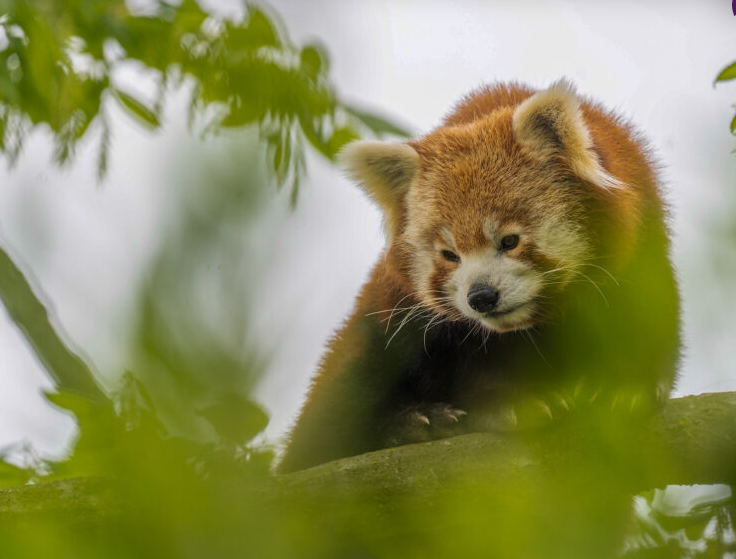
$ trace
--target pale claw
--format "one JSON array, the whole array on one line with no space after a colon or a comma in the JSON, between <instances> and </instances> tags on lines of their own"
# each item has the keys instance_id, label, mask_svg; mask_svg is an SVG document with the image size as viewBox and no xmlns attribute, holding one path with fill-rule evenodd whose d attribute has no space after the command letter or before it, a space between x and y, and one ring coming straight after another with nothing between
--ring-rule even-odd
<instances>
[{"instance_id":1,"label":"pale claw","mask_svg":"<svg viewBox=\"0 0 736 559\"><path fill-rule=\"evenodd\" d=\"M468 414L464 410L460 409L447 405L443 411L443 415L448 418L454 422L459 422L459 418Z\"/></svg>"},{"instance_id":2,"label":"pale claw","mask_svg":"<svg viewBox=\"0 0 736 559\"><path fill-rule=\"evenodd\" d=\"M389 445L394 446L401 444L420 442L451 436L460 432L459 426L460 418L467 413L446 403L436 402L411 406L398 413L392 425L387 428L385 439Z\"/></svg>"},{"instance_id":3,"label":"pale claw","mask_svg":"<svg viewBox=\"0 0 736 559\"><path fill-rule=\"evenodd\" d=\"M553 419L553 415L551 410L548 404L542 400L538 399L534 400L534 404L542 410L551 420Z\"/></svg>"},{"instance_id":4,"label":"pale claw","mask_svg":"<svg viewBox=\"0 0 736 559\"><path fill-rule=\"evenodd\" d=\"M416 412L415 411L414 415L420 422L425 424L428 426L430 425L430 421L428 417L422 413Z\"/></svg>"},{"instance_id":5,"label":"pale claw","mask_svg":"<svg viewBox=\"0 0 736 559\"><path fill-rule=\"evenodd\" d=\"M518 426L518 418L514 406L509 406L504 414L507 418L512 427L515 428Z\"/></svg>"},{"instance_id":6,"label":"pale claw","mask_svg":"<svg viewBox=\"0 0 736 559\"><path fill-rule=\"evenodd\" d=\"M668 399L670 395L671 390L670 383L664 381L657 384L655 391L655 396L656 402L661 403L665 403Z\"/></svg>"},{"instance_id":7,"label":"pale claw","mask_svg":"<svg viewBox=\"0 0 736 559\"><path fill-rule=\"evenodd\" d=\"M611 411L613 411L616 407L618 403L621 398L621 393L617 392L614 397L610 406Z\"/></svg>"},{"instance_id":8,"label":"pale claw","mask_svg":"<svg viewBox=\"0 0 736 559\"><path fill-rule=\"evenodd\" d=\"M636 393L632 398L629 410L630 413L633 413L634 411L639 405L643 397L644 396L640 393Z\"/></svg>"},{"instance_id":9,"label":"pale claw","mask_svg":"<svg viewBox=\"0 0 736 559\"><path fill-rule=\"evenodd\" d=\"M557 400L560 406L566 410L566 411L570 411L570 407L567 401L563 396L556 392L552 393L552 394Z\"/></svg>"}]
</instances>

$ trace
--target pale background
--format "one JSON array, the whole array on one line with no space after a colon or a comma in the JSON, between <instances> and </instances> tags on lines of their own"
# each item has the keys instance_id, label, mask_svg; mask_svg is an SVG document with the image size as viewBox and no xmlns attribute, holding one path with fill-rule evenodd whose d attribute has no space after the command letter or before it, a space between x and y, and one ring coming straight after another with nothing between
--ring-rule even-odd
<instances>
[{"instance_id":1,"label":"pale background","mask_svg":"<svg viewBox=\"0 0 736 559\"><path fill-rule=\"evenodd\" d=\"M736 94L736 83L711 87L718 70L736 58L736 20L727 1L616 2L570 1L544 2L371 1L367 2L278 0L271 3L298 44L319 37L331 55L331 75L344 99L381 110L420 134L434 126L460 96L481 84L499 80L518 80L541 87L565 75L583 92L630 117L651 141L661 162L673 213L674 259L682 285L686 348L677 395L736 389L736 261L734 223L736 212L736 142L728 130ZM51 142L43 129L33 134L15 168L0 167L0 239L42 290L73 347L81 349L109 384L124 368L131 319L127 312L144 267L156 247L160 232L177 206L177 184L171 184L172 169L189 154L218 148L218 143L204 145L186 132L183 95L175 95L169 102L163 131L153 136L111 106L114 136L109 176L101 185L95 180L96 141L87 141L72 168L60 169L51 163ZM355 295L382 247L380 216L359 191L331 166L316 156L309 159L309 174L295 212L289 210L286 195L274 193L266 211L270 219L256 243L266 248L242 255L256 269L252 319L271 358L256 396L272 415L267 437L276 441L296 414L327 337L349 311ZM45 455L60 455L75 433L73 420L47 406L39 392L51 384L14 327L0 310L0 446L25 440ZM212 0L202 3L225 14L240 14L241 1Z\"/></svg>"}]
</instances>

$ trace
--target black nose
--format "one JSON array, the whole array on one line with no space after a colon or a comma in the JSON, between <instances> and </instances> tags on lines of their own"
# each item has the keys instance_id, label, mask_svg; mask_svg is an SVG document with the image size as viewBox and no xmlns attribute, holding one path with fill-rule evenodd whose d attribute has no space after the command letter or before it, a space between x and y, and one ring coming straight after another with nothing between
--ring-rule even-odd
<instances>
[{"instance_id":1,"label":"black nose","mask_svg":"<svg viewBox=\"0 0 736 559\"><path fill-rule=\"evenodd\" d=\"M467 298L468 303L471 308L480 313L487 313L495 308L499 300L500 295L498 290L487 285L483 284L475 284L469 290Z\"/></svg>"}]
</instances>

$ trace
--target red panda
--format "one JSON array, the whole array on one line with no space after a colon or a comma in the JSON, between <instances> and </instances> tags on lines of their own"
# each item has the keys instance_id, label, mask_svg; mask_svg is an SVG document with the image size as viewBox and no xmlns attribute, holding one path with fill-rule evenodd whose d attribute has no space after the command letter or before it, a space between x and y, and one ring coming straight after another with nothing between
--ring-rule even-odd
<instances>
[{"instance_id":1,"label":"red panda","mask_svg":"<svg viewBox=\"0 0 736 559\"><path fill-rule=\"evenodd\" d=\"M464 98L439 127L419 139L401 143L353 142L340 155L347 170L384 212L387 246L358 297L352 315L332 338L282 456L278 470L287 472L381 448L483 430L512 430L538 425L585 403L625 410L650 409L667 397L674 384L680 345L677 284L669 258L667 216L655 167L645 143L624 120L577 94L564 79L540 92L519 84L498 84L482 88Z\"/></svg>"}]
</instances>

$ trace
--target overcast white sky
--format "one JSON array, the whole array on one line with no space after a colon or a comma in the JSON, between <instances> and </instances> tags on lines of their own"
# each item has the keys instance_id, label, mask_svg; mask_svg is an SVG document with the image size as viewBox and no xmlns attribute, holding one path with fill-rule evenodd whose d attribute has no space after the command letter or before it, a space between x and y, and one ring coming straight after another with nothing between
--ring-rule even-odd
<instances>
[{"instance_id":1,"label":"overcast white sky","mask_svg":"<svg viewBox=\"0 0 736 559\"><path fill-rule=\"evenodd\" d=\"M512 2L278 0L273 3L297 43L319 38L330 52L332 77L344 99L383 110L419 133L432 128L460 96L479 85L497 80L519 80L540 87L566 75L582 92L629 116L651 141L661 161L674 216L674 258L683 287L686 351L678 394L736 389L736 255L731 247L714 258L710 248L721 239L736 211L736 140L727 131L736 98L736 83L712 88L713 79L722 66L736 58L736 20L727 1L595 2L596 1ZM198 141L187 137L182 102L171 102L163 132L153 136L115 111L111 172L102 186L95 183L94 143L83 146L73 167L62 171L51 164L51 147L43 129L33 135L16 167L0 169L0 237L47 295L60 325L101 371L124 371L126 313L175 190L166 185L172 163L184 149L197 149ZM281 435L296 412L327 337L349 310L353 298L382 247L380 216L354 186L321 159L312 156L297 212L288 212L286 197L274 195L269 212L280 221L268 259L253 264L262 267L254 319L275 351L258 396L271 413L270 437ZM50 384L13 326L0 313L0 447L25 438L46 453L60 453L73 433L73 421L45 405L38 392ZM238 13L240 1L211 0L203 3L225 13ZM716 275L717 270L731 272L730 281Z\"/></svg>"}]
</instances>

